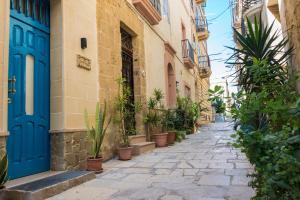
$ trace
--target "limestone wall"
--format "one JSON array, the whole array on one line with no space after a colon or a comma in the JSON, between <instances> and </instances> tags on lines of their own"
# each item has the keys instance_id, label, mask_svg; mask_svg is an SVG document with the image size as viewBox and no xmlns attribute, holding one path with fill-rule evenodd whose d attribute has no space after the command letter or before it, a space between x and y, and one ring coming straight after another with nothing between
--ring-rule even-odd
<instances>
[{"instance_id":1,"label":"limestone wall","mask_svg":"<svg viewBox=\"0 0 300 200\"><path fill-rule=\"evenodd\" d=\"M86 162L89 152L91 146L88 139L87 135L85 131L66 131L64 132L56 132L52 133L51 142L51 170L55 171L74 170L86 170ZM1 146L1 141L0 144Z\"/></svg>"},{"instance_id":2,"label":"limestone wall","mask_svg":"<svg viewBox=\"0 0 300 200\"><path fill-rule=\"evenodd\" d=\"M2 136L6 136L7 134L7 105L8 101L7 97L8 69L8 57L9 35L9 0L0 0L0 54L0 137Z\"/></svg>"},{"instance_id":3,"label":"limestone wall","mask_svg":"<svg viewBox=\"0 0 300 200\"><path fill-rule=\"evenodd\" d=\"M145 35L145 61L146 71L147 93L147 99L149 99L153 94L154 89L161 89L162 91L166 96L167 93L166 78L166 67L164 61L165 57L164 59L165 49L164 42L153 30L149 25L145 23L144 25Z\"/></svg>"},{"instance_id":4,"label":"limestone wall","mask_svg":"<svg viewBox=\"0 0 300 200\"><path fill-rule=\"evenodd\" d=\"M101 104L105 101L109 102L109 113L113 113L113 107L118 91L118 86L116 82L116 79L121 77L122 64L121 51L121 39L120 28L122 27L133 36L133 56L134 64L133 62L134 76L134 90L135 100L137 101L146 102L146 85L145 66L144 39L144 27L143 23L134 9L126 0L111 0L105 1L101 0L97 0L97 17L98 55L99 71L98 75L100 83L99 88L99 95ZM109 129L108 133L103 145L103 154L105 159L112 156L116 151L119 144L120 133L116 124L112 124ZM139 113L136 118L136 126L138 134L142 134L146 131L142 120L143 114Z\"/></svg>"},{"instance_id":5,"label":"limestone wall","mask_svg":"<svg viewBox=\"0 0 300 200\"><path fill-rule=\"evenodd\" d=\"M284 0L285 13L286 25L286 31L287 29L290 45L291 47L292 45L295 49L291 64L292 66L293 73L299 73L300 69L300 0ZM298 80L297 87L298 92L300 93L300 80Z\"/></svg>"},{"instance_id":6,"label":"limestone wall","mask_svg":"<svg viewBox=\"0 0 300 200\"><path fill-rule=\"evenodd\" d=\"M87 109L89 113L94 113L96 104L98 100L98 83L98 69L97 38L96 15L96 0L88 0L90 1L82 0L64 0L62 6L63 22L62 27L63 33L62 37L63 45L63 77L64 81L63 86L63 98L64 126L65 129L80 129L85 128L83 114L85 109ZM77 67L77 54L85 57L91 61L91 71ZM83 37L87 38L87 49L81 49L80 40Z\"/></svg>"},{"instance_id":7,"label":"limestone wall","mask_svg":"<svg viewBox=\"0 0 300 200\"><path fill-rule=\"evenodd\" d=\"M97 45L96 22L96 0L87 1L83 0L71 1L73 0L50 0L51 20L50 49L51 87L50 104L51 112L51 131L74 129L85 129L83 113L85 108L91 113L94 113L96 103L98 96L98 78ZM77 55L79 55L91 60L91 71L78 67ZM87 38L87 48L81 50L80 39Z\"/></svg>"},{"instance_id":8,"label":"limestone wall","mask_svg":"<svg viewBox=\"0 0 300 200\"><path fill-rule=\"evenodd\" d=\"M148 25L145 21L145 60L147 75L147 97L151 96L154 89L159 88L167 95L167 90L168 85L166 84L167 74L167 67L163 60L164 52L165 54L164 42L169 42L176 52L173 59L175 72L176 80L178 84L179 95L184 95L184 89L187 84L190 88L192 93L191 97L195 101L195 82L194 71L187 68L183 65L182 51L182 47L181 43L182 37L181 25L185 25L187 39L192 43L193 32L195 36L194 24L191 21L192 11L191 13L190 1L185 0L181 1L169 1L169 16L162 12L162 19L158 25L152 26ZM161 1L161 5L163 9L164 1Z\"/></svg>"}]
</instances>

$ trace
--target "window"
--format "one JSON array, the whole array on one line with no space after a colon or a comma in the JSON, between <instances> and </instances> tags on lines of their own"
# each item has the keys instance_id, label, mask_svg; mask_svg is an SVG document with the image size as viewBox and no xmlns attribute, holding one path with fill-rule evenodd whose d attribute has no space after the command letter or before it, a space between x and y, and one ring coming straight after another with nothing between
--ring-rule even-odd
<instances>
[{"instance_id":1,"label":"window","mask_svg":"<svg viewBox=\"0 0 300 200\"><path fill-rule=\"evenodd\" d=\"M26 91L25 96L26 94L26 99L25 110L27 115L33 115L34 111L34 57L31 55L27 55L26 58L26 84Z\"/></svg>"}]
</instances>

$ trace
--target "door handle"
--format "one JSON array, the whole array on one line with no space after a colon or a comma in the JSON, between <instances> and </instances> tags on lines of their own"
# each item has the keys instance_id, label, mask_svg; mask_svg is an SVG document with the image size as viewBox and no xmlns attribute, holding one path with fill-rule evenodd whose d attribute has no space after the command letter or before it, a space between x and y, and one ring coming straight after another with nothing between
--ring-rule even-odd
<instances>
[{"instance_id":1,"label":"door handle","mask_svg":"<svg viewBox=\"0 0 300 200\"><path fill-rule=\"evenodd\" d=\"M16 91L16 76L14 76L10 79L8 79L9 85L12 87L8 89L8 93L14 95L15 95Z\"/></svg>"}]
</instances>

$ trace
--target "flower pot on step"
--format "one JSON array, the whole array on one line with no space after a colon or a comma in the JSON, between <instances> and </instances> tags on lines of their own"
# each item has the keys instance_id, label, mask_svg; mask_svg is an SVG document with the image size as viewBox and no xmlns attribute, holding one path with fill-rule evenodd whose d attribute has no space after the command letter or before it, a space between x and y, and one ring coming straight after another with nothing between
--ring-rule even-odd
<instances>
[{"instance_id":1,"label":"flower pot on step","mask_svg":"<svg viewBox=\"0 0 300 200\"><path fill-rule=\"evenodd\" d=\"M122 161L131 160L132 156L133 147L120 147L118 151L119 155L119 160L124 160Z\"/></svg>"},{"instance_id":2,"label":"flower pot on step","mask_svg":"<svg viewBox=\"0 0 300 200\"><path fill-rule=\"evenodd\" d=\"M176 132L174 131L168 131L167 141L169 145L173 145L175 143L176 137Z\"/></svg>"},{"instance_id":3,"label":"flower pot on step","mask_svg":"<svg viewBox=\"0 0 300 200\"><path fill-rule=\"evenodd\" d=\"M102 165L102 161L103 161L102 157L98 157L100 158L88 158L87 161L87 170L90 171L94 171L96 173L101 173L103 170Z\"/></svg>"},{"instance_id":4,"label":"flower pot on step","mask_svg":"<svg viewBox=\"0 0 300 200\"><path fill-rule=\"evenodd\" d=\"M167 143L168 133L161 133L159 134L154 134L153 137L157 148L158 147L166 147L167 145Z\"/></svg>"}]
</instances>

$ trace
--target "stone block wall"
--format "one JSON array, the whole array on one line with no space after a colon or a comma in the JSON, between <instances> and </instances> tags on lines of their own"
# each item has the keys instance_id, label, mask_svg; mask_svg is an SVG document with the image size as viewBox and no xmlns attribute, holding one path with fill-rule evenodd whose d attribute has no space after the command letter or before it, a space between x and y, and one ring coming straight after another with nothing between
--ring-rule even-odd
<instances>
[{"instance_id":1,"label":"stone block wall","mask_svg":"<svg viewBox=\"0 0 300 200\"><path fill-rule=\"evenodd\" d=\"M6 151L6 137L0 136L0 156L2 156Z\"/></svg>"},{"instance_id":2,"label":"stone block wall","mask_svg":"<svg viewBox=\"0 0 300 200\"><path fill-rule=\"evenodd\" d=\"M131 34L133 41L132 40L133 48L133 58L134 90L135 100L137 101L146 102L146 80L142 73L145 71L144 26L142 21L138 16L132 5L125 0L97 0L97 25L98 47L99 79L99 100L102 105L106 100L109 114L114 114L114 105L115 99L118 93L118 85L116 80L122 76L121 38L120 28L121 27ZM104 160L111 157L116 153L120 139L120 132L117 124L111 123L104 141L102 151ZM143 113L136 114L136 128L139 134L145 134L145 127L143 123Z\"/></svg>"},{"instance_id":3,"label":"stone block wall","mask_svg":"<svg viewBox=\"0 0 300 200\"><path fill-rule=\"evenodd\" d=\"M51 135L51 170L59 171L64 170L82 170L86 169L86 162L88 155L90 145L88 137L86 131L77 131L71 132L73 131L63 132L54 132L50 133Z\"/></svg>"},{"instance_id":4,"label":"stone block wall","mask_svg":"<svg viewBox=\"0 0 300 200\"><path fill-rule=\"evenodd\" d=\"M295 49L292 61L292 65L294 72L300 72L300 0L284 0L285 6L286 27L288 31L288 34L290 45L294 47ZM297 85L297 89L300 94L300 80L298 80Z\"/></svg>"},{"instance_id":5,"label":"stone block wall","mask_svg":"<svg viewBox=\"0 0 300 200\"><path fill-rule=\"evenodd\" d=\"M3 136L7 136L7 111L8 99L7 94L8 94L7 90L8 82L8 64L9 42L9 15L10 11L9 6L9 1L5 0L6 1L0 1L1 2L0 11L0 137Z\"/></svg>"}]
</instances>

